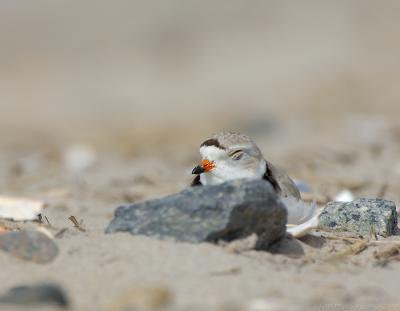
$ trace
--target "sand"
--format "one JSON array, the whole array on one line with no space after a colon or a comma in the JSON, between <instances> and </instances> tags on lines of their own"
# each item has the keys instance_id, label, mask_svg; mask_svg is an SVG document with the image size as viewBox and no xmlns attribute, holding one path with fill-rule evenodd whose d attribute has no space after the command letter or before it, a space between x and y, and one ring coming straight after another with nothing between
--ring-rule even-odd
<instances>
[{"instance_id":1,"label":"sand","mask_svg":"<svg viewBox=\"0 0 400 311\"><path fill-rule=\"evenodd\" d=\"M342 190L351 190L356 197L382 197L400 203L399 54L399 3L392 1L301 1L224 1L218 2L206 0L196 4L189 1L83 1L79 2L43 0L31 3L1 2L0 99L0 194L44 200L47 204L45 212L55 234L64 228L68 229L61 238L54 239L61 252L52 263L41 265L12 258L0 251L0 294L14 286L49 281L60 284L67 292L73 311L118 310L114 303L150 306L182 311L327 310L395 310L400 308L400 299L398 294L400 265L396 256L388 261L375 259L374 253L387 245L371 245L364 251L339 260L331 259L349 246L349 242L327 238L332 233L318 232L300 241L285 241L278 254L243 249L232 253L232 247L205 244L193 245L124 234L105 235L104 231L117 206L161 196L178 191L190 184L190 172L199 159L198 146L211 132L223 130L240 131L253 136L268 160L283 167L294 178L304 180L320 197L331 199ZM85 233L77 230L68 219L72 215L84 223ZM6 223L11 227L36 225ZM399 236L384 240L400 241Z\"/></svg>"},{"instance_id":2,"label":"sand","mask_svg":"<svg viewBox=\"0 0 400 311\"><path fill-rule=\"evenodd\" d=\"M197 150L187 150L179 141L171 149L160 144L151 146L153 152L146 151L130 154L117 148L106 150L93 144L85 147L93 152L93 161L84 169L78 171L69 169L64 156L67 148L83 148L52 145L47 143L34 150L27 147L21 150L6 146L2 155L7 194L42 199L49 203L44 213L51 224L50 232L56 233L63 228L68 229L61 238L55 239L61 254L51 263L43 265L20 261L0 251L1 293L13 286L49 281L59 284L65 289L72 304L72 310L107 310L113 303L125 300L120 297L143 288L150 291L160 288L168 293L168 310L254 310L260 303L266 311L268 306L283 310L306 310L323 305L325 309L334 308L331 304L382 305L398 303L396 274L400 268L400 264L395 260L387 262L376 260L372 252L382 249L386 245L372 245L360 253L333 261L334 255L346 249L350 243L328 238L332 233L316 232L300 241L286 241L277 254L244 249L235 253L228 246L205 244L195 245L165 241L122 233L105 235L104 230L111 219L114 209L121 204L157 197L180 190L190 182L190 169L197 161ZM274 147L274 157L292 176L302 179L324 196L331 197L347 183L356 196L376 197L386 182L384 197L398 202L399 194L396 182L400 179L398 173L386 174L394 162L398 147L389 135L378 156L370 150L370 146L350 145L342 149L340 140L335 144L320 141L314 149L284 148ZM77 230L67 218L72 215L83 222L84 232ZM291 138L283 138L286 147ZM400 242L397 236L388 239ZM34 225L20 223L21 227Z\"/></svg>"}]
</instances>

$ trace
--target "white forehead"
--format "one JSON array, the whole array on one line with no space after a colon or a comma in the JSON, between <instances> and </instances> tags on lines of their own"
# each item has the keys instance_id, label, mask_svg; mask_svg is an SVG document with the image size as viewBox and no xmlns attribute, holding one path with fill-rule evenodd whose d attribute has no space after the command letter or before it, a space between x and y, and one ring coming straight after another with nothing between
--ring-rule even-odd
<instances>
[{"instance_id":1,"label":"white forehead","mask_svg":"<svg viewBox=\"0 0 400 311\"><path fill-rule=\"evenodd\" d=\"M226 157L226 151L215 146L204 146L200 147L200 153L202 158L213 159L218 159L224 157Z\"/></svg>"}]
</instances>

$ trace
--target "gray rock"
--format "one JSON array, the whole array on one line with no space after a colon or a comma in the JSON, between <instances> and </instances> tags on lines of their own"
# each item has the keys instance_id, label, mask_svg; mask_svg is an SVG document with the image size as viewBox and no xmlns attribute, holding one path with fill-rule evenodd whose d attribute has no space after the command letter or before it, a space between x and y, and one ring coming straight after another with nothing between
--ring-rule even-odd
<instances>
[{"instance_id":1,"label":"gray rock","mask_svg":"<svg viewBox=\"0 0 400 311\"><path fill-rule=\"evenodd\" d=\"M285 236L287 216L286 209L279 199L269 183L263 180L236 180L214 186L203 186L188 188L179 193L168 196L164 198L126 206L119 207L116 211L113 219L106 230L106 233L121 231L126 231L132 234L144 235L162 238L172 238L176 240L197 243L205 241L214 242L218 240L230 241L235 239L247 237L253 233L258 234L257 248L266 248L271 243Z\"/></svg>"},{"instance_id":2,"label":"gray rock","mask_svg":"<svg viewBox=\"0 0 400 311\"><path fill-rule=\"evenodd\" d=\"M397 217L396 206L393 202L378 198L376 199L369 199L364 198L349 202L331 202L326 205L319 217L319 228L326 228L341 231L349 231L363 235L368 235L373 231L377 234L385 237L394 234L397 228Z\"/></svg>"},{"instance_id":3,"label":"gray rock","mask_svg":"<svg viewBox=\"0 0 400 311\"><path fill-rule=\"evenodd\" d=\"M59 251L57 246L54 241L44 234L40 232L32 230L22 230L20 231L15 231L4 233L0 235L0 249L19 259L36 262L37 263L47 263L52 261L57 256Z\"/></svg>"},{"instance_id":4,"label":"gray rock","mask_svg":"<svg viewBox=\"0 0 400 311\"><path fill-rule=\"evenodd\" d=\"M54 284L49 284L45 283L31 286L20 286L10 289L7 293L0 297L0 304L22 305L26 306L37 305L50 304L54 304L64 308L68 307L68 301L64 292L60 287Z\"/></svg>"}]
</instances>

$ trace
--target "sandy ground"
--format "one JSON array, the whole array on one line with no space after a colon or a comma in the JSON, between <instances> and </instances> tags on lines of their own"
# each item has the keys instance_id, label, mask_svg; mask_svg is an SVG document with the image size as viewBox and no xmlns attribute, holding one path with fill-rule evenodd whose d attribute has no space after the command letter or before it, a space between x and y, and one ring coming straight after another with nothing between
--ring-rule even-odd
<instances>
[{"instance_id":1,"label":"sandy ground","mask_svg":"<svg viewBox=\"0 0 400 311\"><path fill-rule=\"evenodd\" d=\"M51 264L39 265L14 259L5 253L1 253L0 292L13 286L51 280L64 287L73 305L73 310L107 310L112 302L123 300L120 296L142 288L163 288L171 297L170 310L258 310L257 306L264 310L308 310L313 307L327 309L338 307L332 304L367 306L371 309L399 303L397 292L399 282L396 275L400 269L400 264L395 260L387 262L376 260L372 252L383 249L386 245L370 246L358 255L352 255L339 260L333 260L334 255L346 249L350 243L329 239L329 233L317 232L301 241L286 241L277 254L249 250L233 254L227 247L206 244L192 245L123 234L104 235L104 231L117 205L160 196L180 190L190 182L190 170L198 159L197 148L189 149L179 139L177 143L169 142L169 147L161 144L150 146L149 150L133 153L119 148L104 150L103 146L86 145L96 158L85 170L75 167L67 160L68 154L84 147L58 145L42 139L34 150L26 143L23 148L4 147L2 154L4 193L42 199L49 203L44 214L54 228L53 232L68 228L62 238L56 239L61 254ZM340 136L340 130L319 141L291 143L292 137L306 136L310 133L291 135L281 134L293 131L277 129L273 137L280 136L280 141L258 132L259 143L267 154L294 176L305 181L321 195L332 197L341 189L351 189L356 196L375 197L380 195L399 203L398 136L397 127L388 121L378 138L379 145L361 143L357 134ZM77 231L67 219L72 215L83 222L86 232Z\"/></svg>"},{"instance_id":2,"label":"sandy ground","mask_svg":"<svg viewBox=\"0 0 400 311\"><path fill-rule=\"evenodd\" d=\"M269 310L400 310L399 283L400 263L395 259L378 261L373 252L381 250L387 245L372 245L360 253L337 260L331 258L350 246L348 241L333 240L329 233L321 232L300 241L286 241L279 249L279 254L251 251L232 253L229 248L207 244L193 245L163 241L125 234L104 235L104 231L117 206L161 196L181 190L190 183L190 172L199 159L198 146L211 132L223 130L241 131L253 137L268 160L285 168L290 176L306 181L321 197L332 198L341 190L350 189L356 197L384 197L400 204L400 135L399 54L400 4L396 1L219 1L157 1L59 1L41 0L30 3L0 2L0 194L40 199L48 203L44 214L51 223L53 233L68 227L63 237L55 240L61 252L53 263L42 265L20 261L0 251L0 294L13 286L46 281L56 282L66 290L74 311L105 310L126 310L109 306L131 297L131 304L138 305L144 296L170 310L252 311ZM72 215L83 222L86 232L77 231L68 219ZM397 235L387 240L400 240Z\"/></svg>"}]
</instances>

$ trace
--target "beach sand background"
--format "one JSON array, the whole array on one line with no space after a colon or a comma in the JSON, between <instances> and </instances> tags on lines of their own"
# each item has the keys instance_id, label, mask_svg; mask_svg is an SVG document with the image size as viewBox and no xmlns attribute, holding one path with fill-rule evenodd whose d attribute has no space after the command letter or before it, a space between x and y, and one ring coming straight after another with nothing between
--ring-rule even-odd
<instances>
[{"instance_id":1,"label":"beach sand background","mask_svg":"<svg viewBox=\"0 0 400 311\"><path fill-rule=\"evenodd\" d=\"M61 252L54 262L44 265L20 261L0 252L0 293L16 285L48 281L58 283L66 290L74 310L111 310L110 304L124 300L120 295L152 296L158 289L171 299L167 310L319 310L336 308L335 304L400 309L398 295L400 264L395 261L383 265L373 257L376 247L332 264L327 258L347 245L340 241L306 239L286 248L302 247L303 254L274 254L252 251L236 254L223 247L206 244L192 245L123 234L104 235L104 230L118 205L162 196L182 189L190 183L190 172L199 159L197 146L211 133L222 130L242 131L252 136L270 161L284 167L291 176L305 181L319 194L331 198L341 190L350 189L357 197L376 197L381 195L400 204L400 91L400 3L395 1L179 1L37 1L32 2L1 1L0 9L0 194L42 199L49 203L44 214L56 229L68 228L63 237L56 240ZM67 218L72 215L83 222L86 232L75 230Z\"/></svg>"}]
</instances>

